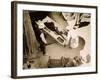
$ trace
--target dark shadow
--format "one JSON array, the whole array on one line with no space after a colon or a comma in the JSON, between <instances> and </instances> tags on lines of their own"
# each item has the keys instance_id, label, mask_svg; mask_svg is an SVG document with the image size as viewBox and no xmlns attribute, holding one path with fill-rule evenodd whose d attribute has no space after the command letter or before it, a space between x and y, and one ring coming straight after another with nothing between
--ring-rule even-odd
<instances>
[{"instance_id":1,"label":"dark shadow","mask_svg":"<svg viewBox=\"0 0 100 80\"><path fill-rule=\"evenodd\" d=\"M85 40L81 37L79 35L79 44L78 48L81 50L84 48L85 44Z\"/></svg>"},{"instance_id":2,"label":"dark shadow","mask_svg":"<svg viewBox=\"0 0 100 80\"><path fill-rule=\"evenodd\" d=\"M90 23L91 22L80 22L79 27L80 28L88 26Z\"/></svg>"}]
</instances>

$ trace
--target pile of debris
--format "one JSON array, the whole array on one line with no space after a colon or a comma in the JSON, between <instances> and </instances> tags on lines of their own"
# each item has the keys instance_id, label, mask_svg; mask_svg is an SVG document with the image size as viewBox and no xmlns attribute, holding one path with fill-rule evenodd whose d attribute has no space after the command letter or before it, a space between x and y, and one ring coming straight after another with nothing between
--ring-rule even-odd
<instances>
[{"instance_id":1,"label":"pile of debris","mask_svg":"<svg viewBox=\"0 0 100 80\"><path fill-rule=\"evenodd\" d=\"M60 58L62 59L50 59L50 58L49 56L48 64L48 68L52 68L61 67L76 67L82 65L80 64L84 64L84 62L84 61L81 56L76 56L73 58L71 58L67 57L69 58L63 57ZM88 62L85 62L86 63L89 63L89 59Z\"/></svg>"}]
</instances>

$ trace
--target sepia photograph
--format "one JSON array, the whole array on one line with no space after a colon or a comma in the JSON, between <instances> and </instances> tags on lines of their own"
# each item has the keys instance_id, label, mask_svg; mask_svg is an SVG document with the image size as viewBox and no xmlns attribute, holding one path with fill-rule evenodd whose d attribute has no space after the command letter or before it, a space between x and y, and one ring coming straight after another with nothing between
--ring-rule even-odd
<instances>
[{"instance_id":1,"label":"sepia photograph","mask_svg":"<svg viewBox=\"0 0 100 80\"><path fill-rule=\"evenodd\" d=\"M90 74L97 73L97 43L98 45L97 38L97 6L74 5L62 4L41 3L30 2L26 2L14 1L11 5L11 23L12 21L11 30L11 72L12 78L16 78L35 77L58 76L69 75Z\"/></svg>"},{"instance_id":2,"label":"sepia photograph","mask_svg":"<svg viewBox=\"0 0 100 80\"><path fill-rule=\"evenodd\" d=\"M23 13L23 69L43 68L48 68L67 67L73 67L90 66L91 64L91 49L90 51L91 45L91 14L89 13L85 13L67 12L55 12L37 11L29 11L24 10Z\"/></svg>"}]
</instances>

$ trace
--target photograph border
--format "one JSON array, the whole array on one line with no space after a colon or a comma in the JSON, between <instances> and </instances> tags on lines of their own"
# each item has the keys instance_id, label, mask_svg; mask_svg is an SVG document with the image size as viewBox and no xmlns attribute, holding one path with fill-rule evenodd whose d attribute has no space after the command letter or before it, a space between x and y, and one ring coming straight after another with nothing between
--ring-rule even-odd
<instances>
[{"instance_id":1,"label":"photograph border","mask_svg":"<svg viewBox=\"0 0 100 80\"><path fill-rule=\"evenodd\" d=\"M55 76L59 76L74 75L89 74L94 74L98 73L98 63L97 65L98 61L98 51L97 53L98 49L98 24L97 26L98 22L98 17L97 19L98 13L98 7L96 6L84 5L80 5L66 4L51 3L46 3L36 2L32 2L18 1L12 1L11 4L11 77L14 78L30 78L35 77L33 78L38 77L46 77ZM75 7L88 8L92 8L96 9L96 66L95 64L96 68L96 71L94 72L89 72L75 73L70 73L56 74L44 75L40 75L26 76L17 76L17 4L29 4L40 5L55 6L71 7Z\"/></svg>"}]
</instances>

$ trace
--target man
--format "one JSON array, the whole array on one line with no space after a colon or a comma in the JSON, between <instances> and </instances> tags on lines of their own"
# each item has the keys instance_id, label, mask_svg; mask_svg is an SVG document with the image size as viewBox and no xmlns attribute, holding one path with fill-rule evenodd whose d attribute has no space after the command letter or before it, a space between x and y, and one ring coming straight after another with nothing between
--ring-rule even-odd
<instances>
[{"instance_id":1,"label":"man","mask_svg":"<svg viewBox=\"0 0 100 80\"><path fill-rule=\"evenodd\" d=\"M39 49L43 52L44 56L46 53L45 48L45 44L46 42L44 34L42 30L42 26L43 27L41 22L49 13L50 12L38 11L29 11L29 13L32 25L35 35L36 39L40 46L39 45ZM38 23L40 24L37 24ZM40 29L40 27L41 27L41 28Z\"/></svg>"},{"instance_id":2,"label":"man","mask_svg":"<svg viewBox=\"0 0 100 80\"><path fill-rule=\"evenodd\" d=\"M43 54L44 56L46 54L45 50L46 52L45 48L45 44L47 44L47 41L46 40L42 29L45 27L44 23L40 20L36 21L37 26L36 24L35 28L36 26L36 36L38 43L39 41L41 52L42 50Z\"/></svg>"}]
</instances>

